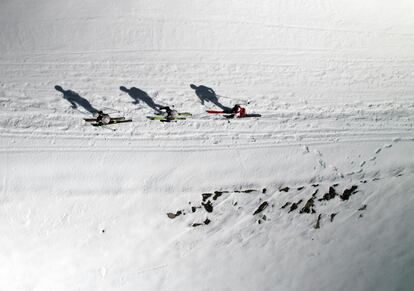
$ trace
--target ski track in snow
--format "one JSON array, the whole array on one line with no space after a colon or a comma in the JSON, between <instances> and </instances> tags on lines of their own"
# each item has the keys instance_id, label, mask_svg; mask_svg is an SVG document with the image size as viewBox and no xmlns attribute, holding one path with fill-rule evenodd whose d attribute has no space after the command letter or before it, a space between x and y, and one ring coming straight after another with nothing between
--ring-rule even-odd
<instances>
[{"instance_id":1,"label":"ski track in snow","mask_svg":"<svg viewBox=\"0 0 414 291\"><path fill-rule=\"evenodd\" d=\"M76 144L76 150L91 148L97 150L129 150L147 150L153 146L162 147L158 150L172 149L193 149L206 150L213 148L239 147L243 148L324 143L376 141L391 142L395 137L413 141L414 103L398 104L392 103L366 104L362 103L345 105L339 109L328 105L315 108L301 104L283 104L289 109L275 109L273 113L256 111L262 114L262 118L253 118L225 120L221 117L198 113L184 121L180 121L164 124L157 121L151 121L144 119L151 111L144 109L134 110L134 105L126 103L125 105L111 104L119 107L130 107L128 117L133 118L133 123L108 126L117 130L113 133L104 128L94 128L83 121L84 115L68 107L61 115L57 109L50 109L51 104L39 104L38 113L19 111L23 107L10 108L9 104L5 105L0 116L0 135L10 143L3 141L0 150L29 150L30 147L19 146L19 141L35 139L41 140L40 145L31 149L46 150L69 150L72 144ZM68 143L64 146L59 146L63 141ZM109 147L104 144L112 143Z\"/></svg>"}]
</instances>

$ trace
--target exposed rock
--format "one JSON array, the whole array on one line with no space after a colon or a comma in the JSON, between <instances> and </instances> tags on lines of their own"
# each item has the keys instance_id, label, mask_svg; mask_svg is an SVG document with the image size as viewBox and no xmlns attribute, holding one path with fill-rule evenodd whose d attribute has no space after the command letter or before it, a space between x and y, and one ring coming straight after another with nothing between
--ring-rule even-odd
<instances>
[{"instance_id":1,"label":"exposed rock","mask_svg":"<svg viewBox=\"0 0 414 291\"><path fill-rule=\"evenodd\" d=\"M355 193L357 188L359 188L355 185L354 185L349 189L345 189L343 193L340 197L342 200L348 200L351 195Z\"/></svg>"},{"instance_id":2,"label":"exposed rock","mask_svg":"<svg viewBox=\"0 0 414 291\"><path fill-rule=\"evenodd\" d=\"M214 194L210 193L203 193L202 196L202 201L204 202Z\"/></svg>"},{"instance_id":3,"label":"exposed rock","mask_svg":"<svg viewBox=\"0 0 414 291\"><path fill-rule=\"evenodd\" d=\"M292 202L287 202L280 208L283 209L290 205L291 203Z\"/></svg>"},{"instance_id":4,"label":"exposed rock","mask_svg":"<svg viewBox=\"0 0 414 291\"><path fill-rule=\"evenodd\" d=\"M317 193L319 192L319 189L316 189L314 193L312 195L313 198L315 198Z\"/></svg>"},{"instance_id":5,"label":"exposed rock","mask_svg":"<svg viewBox=\"0 0 414 291\"><path fill-rule=\"evenodd\" d=\"M178 211L175 213L167 213L167 216L171 219L173 219L182 214L182 211Z\"/></svg>"},{"instance_id":6,"label":"exposed rock","mask_svg":"<svg viewBox=\"0 0 414 291\"><path fill-rule=\"evenodd\" d=\"M300 204L302 203L303 199L301 199L296 203L292 203L291 207L290 208L289 213L297 209Z\"/></svg>"},{"instance_id":7,"label":"exposed rock","mask_svg":"<svg viewBox=\"0 0 414 291\"><path fill-rule=\"evenodd\" d=\"M223 196L221 195L225 192L215 191L214 194L213 198L211 199L216 200L217 200L218 197Z\"/></svg>"},{"instance_id":8,"label":"exposed rock","mask_svg":"<svg viewBox=\"0 0 414 291\"><path fill-rule=\"evenodd\" d=\"M288 192L290 188L289 187L285 187L278 190L281 192Z\"/></svg>"},{"instance_id":9,"label":"exposed rock","mask_svg":"<svg viewBox=\"0 0 414 291\"><path fill-rule=\"evenodd\" d=\"M330 216L330 220L332 223L334 219L337 214L338 213L332 213Z\"/></svg>"},{"instance_id":10,"label":"exposed rock","mask_svg":"<svg viewBox=\"0 0 414 291\"><path fill-rule=\"evenodd\" d=\"M319 229L320 227L321 214L319 214L315 225L314 227L315 229Z\"/></svg>"},{"instance_id":11,"label":"exposed rock","mask_svg":"<svg viewBox=\"0 0 414 291\"><path fill-rule=\"evenodd\" d=\"M318 200L320 201L328 201L336 197L337 194L334 188L332 187L330 187L329 190L329 192L324 194L323 197Z\"/></svg>"},{"instance_id":12,"label":"exposed rock","mask_svg":"<svg viewBox=\"0 0 414 291\"><path fill-rule=\"evenodd\" d=\"M255 215L261 212L265 209L267 208L268 204L268 202L267 201L263 201L265 202L261 203L257 210L252 214Z\"/></svg>"},{"instance_id":13,"label":"exposed rock","mask_svg":"<svg viewBox=\"0 0 414 291\"><path fill-rule=\"evenodd\" d=\"M362 211L366 209L367 207L367 205L365 204L357 210Z\"/></svg>"},{"instance_id":14,"label":"exposed rock","mask_svg":"<svg viewBox=\"0 0 414 291\"><path fill-rule=\"evenodd\" d=\"M314 198L310 198L306 203L304 207L301 209L299 213L315 213L316 211L314 209Z\"/></svg>"},{"instance_id":15,"label":"exposed rock","mask_svg":"<svg viewBox=\"0 0 414 291\"><path fill-rule=\"evenodd\" d=\"M257 191L258 190L252 189L247 189L249 190L240 191L244 193L249 193Z\"/></svg>"},{"instance_id":16,"label":"exposed rock","mask_svg":"<svg viewBox=\"0 0 414 291\"><path fill-rule=\"evenodd\" d=\"M213 211L213 207L210 201L207 201L207 203L202 203L203 208L204 207L207 212L211 213Z\"/></svg>"}]
</instances>

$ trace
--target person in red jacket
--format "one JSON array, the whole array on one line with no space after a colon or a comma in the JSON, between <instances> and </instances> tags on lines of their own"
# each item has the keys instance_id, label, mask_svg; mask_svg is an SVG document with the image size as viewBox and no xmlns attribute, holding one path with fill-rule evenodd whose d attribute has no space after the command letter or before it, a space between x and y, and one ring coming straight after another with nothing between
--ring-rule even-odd
<instances>
[{"instance_id":1,"label":"person in red jacket","mask_svg":"<svg viewBox=\"0 0 414 291\"><path fill-rule=\"evenodd\" d=\"M246 116L246 110L243 106L242 108L239 104L237 104L232 108L232 112L234 117L241 118Z\"/></svg>"}]
</instances>

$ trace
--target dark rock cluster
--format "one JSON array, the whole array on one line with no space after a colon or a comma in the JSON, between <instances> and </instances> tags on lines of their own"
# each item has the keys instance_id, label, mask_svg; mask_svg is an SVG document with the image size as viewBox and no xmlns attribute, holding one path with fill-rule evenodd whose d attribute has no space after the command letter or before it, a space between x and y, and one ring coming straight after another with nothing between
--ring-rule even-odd
<instances>
[{"instance_id":1,"label":"dark rock cluster","mask_svg":"<svg viewBox=\"0 0 414 291\"><path fill-rule=\"evenodd\" d=\"M303 214L316 215L316 221L313 228L317 229L321 228L323 217L325 217L332 223L339 212L330 213L330 214L318 212L318 205L324 205L335 199L339 199L339 201L344 202L350 199L353 195L359 191L357 185L353 185L344 189L342 193L338 190L339 184L331 184L328 191L322 195L318 195L320 188L319 184L311 184L307 186L302 186L293 188L286 186L278 188L280 196L282 191L283 192L287 193L293 189L298 192L308 187L316 188L311 195L306 198L301 198L296 201L287 201L280 209L288 209L288 214L298 210L298 214ZM262 191L253 189L226 191L215 191L211 193L201 193L201 201L198 205L194 205L190 202L190 214L202 210L206 213L205 219L199 222L194 222L190 225L194 227L211 224L211 220L206 216L213 213L216 201L226 194L229 193L244 193L248 194L254 192L258 195L267 193L267 189L263 187ZM269 201L264 201L259 197L259 204L256 209L252 211L252 215L257 217L257 223L260 224L269 220L264 211L270 207ZM177 210L179 211L166 213L171 220L182 215L186 215L185 210ZM357 211L366 211L367 205L363 205ZM237 206L239 202L235 201L232 205ZM366 180L360 182L366 184ZM275 204L271 204L272 209ZM359 217L363 217L361 212Z\"/></svg>"}]
</instances>

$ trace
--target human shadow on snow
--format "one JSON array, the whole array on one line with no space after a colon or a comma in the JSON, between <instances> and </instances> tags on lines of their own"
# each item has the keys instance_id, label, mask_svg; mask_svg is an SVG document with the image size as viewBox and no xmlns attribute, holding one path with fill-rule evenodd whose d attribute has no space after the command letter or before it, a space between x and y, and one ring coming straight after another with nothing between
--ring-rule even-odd
<instances>
[{"instance_id":1,"label":"human shadow on snow","mask_svg":"<svg viewBox=\"0 0 414 291\"><path fill-rule=\"evenodd\" d=\"M77 109L79 105L80 106L84 108L84 109L93 114L97 112L98 112L98 110L92 106L88 100L80 96L77 92L70 90L65 90L60 86L56 85L54 88L63 94L63 98L67 100L71 104L73 109Z\"/></svg>"},{"instance_id":2,"label":"human shadow on snow","mask_svg":"<svg viewBox=\"0 0 414 291\"><path fill-rule=\"evenodd\" d=\"M193 84L190 84L190 86L194 91L195 89L195 93L200 100L203 106L205 101L210 102L214 104L220 108L224 111L229 111L233 110L229 107L225 106L219 102L218 97L212 88L202 85L197 86Z\"/></svg>"},{"instance_id":3,"label":"human shadow on snow","mask_svg":"<svg viewBox=\"0 0 414 291\"><path fill-rule=\"evenodd\" d=\"M127 93L134 100L133 104L139 104L140 102L141 101L145 103L151 108L157 112L160 112L160 108L163 107L162 105L155 103L153 99L144 91L138 88L134 87L132 87L129 89L123 86L120 86L120 90Z\"/></svg>"}]
</instances>

